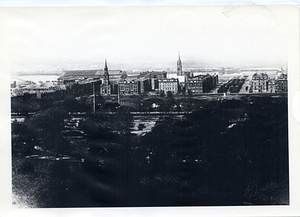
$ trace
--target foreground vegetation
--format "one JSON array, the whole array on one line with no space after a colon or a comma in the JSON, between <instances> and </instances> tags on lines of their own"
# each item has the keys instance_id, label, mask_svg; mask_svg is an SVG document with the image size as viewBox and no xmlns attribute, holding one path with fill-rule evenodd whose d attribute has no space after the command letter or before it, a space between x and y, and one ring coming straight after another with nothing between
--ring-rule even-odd
<instances>
[{"instance_id":1,"label":"foreground vegetation","mask_svg":"<svg viewBox=\"0 0 300 217\"><path fill-rule=\"evenodd\" d=\"M138 136L131 133L132 121L131 108L123 106L114 106L115 115L104 115L100 112L96 115L87 115L76 128L84 133L84 138L65 137L62 132L65 127L65 121L71 119L69 110L87 105L73 99L52 102L51 106L37 105L34 115L27 117L23 123L12 123L13 183L13 191L24 202L33 207L120 206L161 206L184 205L260 205L289 204L288 147L288 130L287 101L286 97L275 98L263 96L246 96L238 100L197 100L187 96L183 107L192 109L192 113L183 117L171 116L161 116L152 131L143 136ZM172 95L164 100L170 102L166 105L181 105ZM111 104L98 108L104 112L112 108Z\"/></svg>"}]
</instances>

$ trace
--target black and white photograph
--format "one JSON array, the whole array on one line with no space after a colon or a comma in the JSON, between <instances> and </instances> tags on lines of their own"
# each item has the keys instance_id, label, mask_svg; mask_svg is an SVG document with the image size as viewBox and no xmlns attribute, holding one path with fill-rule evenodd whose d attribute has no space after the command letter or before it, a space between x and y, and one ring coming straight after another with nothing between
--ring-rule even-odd
<instances>
[{"instance_id":1,"label":"black and white photograph","mask_svg":"<svg viewBox=\"0 0 300 217\"><path fill-rule=\"evenodd\" d=\"M5 153L10 174L8 190L12 194L8 204L15 210L30 210L46 208L95 208L99 209L128 208L209 208L248 208L253 216L252 208L278 208L281 214L295 205L294 180L295 163L299 163L294 154L299 153L296 133L299 128L299 105L296 101L299 84L299 9L294 5L159 5L143 6L17 7L0 8L5 21L1 26L2 30L8 32L3 38L8 54L9 63L5 65L9 82L9 122L4 129L7 135ZM275 211L270 211L268 215L274 215Z\"/></svg>"}]
</instances>

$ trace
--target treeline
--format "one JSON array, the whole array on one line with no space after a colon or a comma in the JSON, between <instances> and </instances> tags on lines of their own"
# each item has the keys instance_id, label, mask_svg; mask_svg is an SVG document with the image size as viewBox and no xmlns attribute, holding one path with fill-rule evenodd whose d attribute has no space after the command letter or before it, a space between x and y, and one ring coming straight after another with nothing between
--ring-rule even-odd
<instances>
[{"instance_id":1,"label":"treeline","mask_svg":"<svg viewBox=\"0 0 300 217\"><path fill-rule=\"evenodd\" d=\"M238 205L289 204L288 143L287 98L279 98L247 96L241 100L208 101L191 114L180 118L162 116L153 129L144 136L137 136L130 133L132 118L129 107L118 107L115 116L101 115L87 116L86 120L81 122L78 128L86 134L83 140L66 140L60 136L62 120L66 118L67 104L55 106L31 117L22 125L13 126L13 183L17 189L22 189L27 184L25 189L30 190L39 203L38 207L115 206L163 206L186 205ZM50 155L69 155L71 160L59 161L25 158L25 156L38 154L34 146L40 146Z\"/></svg>"},{"instance_id":2,"label":"treeline","mask_svg":"<svg viewBox=\"0 0 300 217\"><path fill-rule=\"evenodd\" d=\"M249 98L242 101L231 100L221 103L211 104L209 108L203 109L193 113L182 120L169 118L161 122L149 133L140 140L136 155L139 159L133 157L133 165L142 165L135 169L139 175L141 189L138 190L141 198L146 198L143 205L231 205L239 205L250 204L254 205L271 204L289 204L288 177L288 140L287 105L284 99L273 100L269 98Z\"/></svg>"},{"instance_id":3,"label":"treeline","mask_svg":"<svg viewBox=\"0 0 300 217\"><path fill-rule=\"evenodd\" d=\"M197 110L205 101L193 99L191 95L177 98L170 92L161 96L149 97L142 95L123 96L120 100L120 105L117 101L117 96L106 96L96 95L94 100L93 96L87 94L78 96L78 93L69 93L65 91L60 91L60 92L44 94L42 98L38 99L35 94L25 94L22 96L11 97L11 112L20 115L26 115L30 114L63 104L64 108L67 112L80 112L93 113L94 105L95 102L95 109L96 113L100 113L110 111L114 112L121 106L130 108L133 111L139 111L150 112L154 111L163 112L167 112L172 111L176 112Z\"/></svg>"},{"instance_id":4,"label":"treeline","mask_svg":"<svg viewBox=\"0 0 300 217\"><path fill-rule=\"evenodd\" d=\"M125 145L124 135L128 134L132 123L132 118L130 115L128 108L122 106L117 109L115 115L97 115L87 114L85 119L83 119L77 129L83 131L85 136L80 139L64 137L66 120L73 119L69 112L76 100L71 99L60 102L55 102L48 108L41 108L32 115L26 117L22 123L12 122L12 169L13 175L12 179L13 191L16 195L21 195L21 202L29 203L34 207L63 207L86 206L93 206L93 203L86 200L85 193L89 196L97 195L89 191L91 183L87 183L84 181L86 177L93 177L95 171L85 174L95 166L101 168L105 165L105 170L118 173L118 170L114 171L113 164L122 165L117 163L122 154L118 150ZM110 160L103 160L93 157L95 151L99 154L101 153ZM29 199L22 201L24 197Z\"/></svg>"},{"instance_id":5,"label":"treeline","mask_svg":"<svg viewBox=\"0 0 300 217\"><path fill-rule=\"evenodd\" d=\"M248 97L240 101L236 100L230 100L221 102L215 101L209 103L201 109L182 119L166 117L157 122L151 132L142 137L133 136L128 132L116 137L97 139L87 155L88 161L84 163L83 171L87 174L96 174L92 177L94 185L89 185L89 180L85 180L83 186L90 186L86 189L87 195L91 195L95 204L107 206L162 206L185 205L269 205L289 204L288 147L287 102L286 98ZM100 158L104 166L99 168L98 162ZM104 185L99 186L98 181Z\"/></svg>"}]
</instances>

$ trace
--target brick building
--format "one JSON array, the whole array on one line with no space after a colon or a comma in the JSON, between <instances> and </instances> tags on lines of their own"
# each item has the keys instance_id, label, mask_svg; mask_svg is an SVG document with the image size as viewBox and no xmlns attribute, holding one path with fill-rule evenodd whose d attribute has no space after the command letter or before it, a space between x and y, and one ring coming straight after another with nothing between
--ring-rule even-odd
<instances>
[{"instance_id":1,"label":"brick building","mask_svg":"<svg viewBox=\"0 0 300 217\"><path fill-rule=\"evenodd\" d=\"M141 93L140 88L140 81L136 80L122 80L118 82L119 90L120 95L126 95L135 94L139 94Z\"/></svg>"},{"instance_id":2,"label":"brick building","mask_svg":"<svg viewBox=\"0 0 300 217\"><path fill-rule=\"evenodd\" d=\"M187 73L186 78L185 87L187 91L191 91L193 93L206 93L213 89L217 84L218 82L218 75L213 75L213 76L208 74L204 75L192 76L188 76L188 74Z\"/></svg>"},{"instance_id":3,"label":"brick building","mask_svg":"<svg viewBox=\"0 0 300 217\"><path fill-rule=\"evenodd\" d=\"M201 76L199 76L192 78L188 78L186 81L185 86L186 90L191 92L192 93L203 93L203 80Z\"/></svg>"}]
</instances>

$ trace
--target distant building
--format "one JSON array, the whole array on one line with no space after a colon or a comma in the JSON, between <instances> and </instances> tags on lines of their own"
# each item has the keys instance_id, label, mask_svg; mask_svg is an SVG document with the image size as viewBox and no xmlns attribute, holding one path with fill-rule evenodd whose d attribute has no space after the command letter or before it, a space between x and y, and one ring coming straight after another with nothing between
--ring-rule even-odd
<instances>
[{"instance_id":1,"label":"distant building","mask_svg":"<svg viewBox=\"0 0 300 217\"><path fill-rule=\"evenodd\" d=\"M10 88L16 88L17 84L16 86L16 81L14 81L11 85L10 83Z\"/></svg>"},{"instance_id":2,"label":"distant building","mask_svg":"<svg viewBox=\"0 0 300 217\"><path fill-rule=\"evenodd\" d=\"M96 79L102 76L103 74L103 70L66 70L64 75L59 77L58 80L60 82L64 84L72 83L83 80L90 79Z\"/></svg>"},{"instance_id":3,"label":"distant building","mask_svg":"<svg viewBox=\"0 0 300 217\"><path fill-rule=\"evenodd\" d=\"M218 82L218 76L217 74L213 75L214 76L208 74L204 75L193 76L193 75L186 74L186 80L185 85L186 91L189 91L193 93L206 93L213 89L216 86Z\"/></svg>"},{"instance_id":4,"label":"distant building","mask_svg":"<svg viewBox=\"0 0 300 217\"><path fill-rule=\"evenodd\" d=\"M144 92L158 89L158 80L161 79L165 79L167 76L167 72L163 71L148 71L144 72L140 73L141 74L137 76L138 79L142 79L143 83L142 85L141 83L142 88L141 86L142 89L144 84ZM142 92L143 94L143 91L141 91Z\"/></svg>"},{"instance_id":5,"label":"distant building","mask_svg":"<svg viewBox=\"0 0 300 217\"><path fill-rule=\"evenodd\" d=\"M274 79L270 79L268 82L268 89L267 87L268 91L266 92L271 93L275 93L276 91L276 80Z\"/></svg>"},{"instance_id":6,"label":"distant building","mask_svg":"<svg viewBox=\"0 0 300 217\"><path fill-rule=\"evenodd\" d=\"M98 80L98 79L102 80L102 84L103 83L105 75L105 70L101 69L87 69L89 70L83 69L79 69L81 70L66 70L64 71L64 75L59 77L58 80L58 82L65 84L77 82L87 80ZM109 75L109 81L111 82L119 80L123 72L121 71L123 70L108 70L107 68Z\"/></svg>"},{"instance_id":7,"label":"distant building","mask_svg":"<svg viewBox=\"0 0 300 217\"><path fill-rule=\"evenodd\" d=\"M267 93L268 91L268 84L269 78L267 74L265 73L259 73L261 74L256 73L254 74L253 74L251 82L251 88L253 93Z\"/></svg>"},{"instance_id":8,"label":"distant building","mask_svg":"<svg viewBox=\"0 0 300 217\"><path fill-rule=\"evenodd\" d=\"M177 71L172 73L172 72L167 73L167 79L177 79L179 84L181 87L181 88L185 86L186 78L186 73L183 72L182 64L179 52L178 54L177 67Z\"/></svg>"},{"instance_id":9,"label":"distant building","mask_svg":"<svg viewBox=\"0 0 300 217\"><path fill-rule=\"evenodd\" d=\"M150 79L140 79L140 93L143 93L151 91L151 90L155 90L155 84L153 79L154 86L153 84L153 89L152 88L152 80ZM158 89L158 85L156 85L157 87Z\"/></svg>"},{"instance_id":10,"label":"distant building","mask_svg":"<svg viewBox=\"0 0 300 217\"><path fill-rule=\"evenodd\" d=\"M217 73L216 73L212 76L213 78L213 85L214 87L218 85L219 78Z\"/></svg>"},{"instance_id":11,"label":"distant building","mask_svg":"<svg viewBox=\"0 0 300 217\"><path fill-rule=\"evenodd\" d=\"M280 73L275 81L276 85L276 92L280 93L284 93L288 92L288 85L287 74L285 73Z\"/></svg>"},{"instance_id":12,"label":"distant building","mask_svg":"<svg viewBox=\"0 0 300 217\"><path fill-rule=\"evenodd\" d=\"M192 93L203 93L203 78L200 76L198 76L194 78L188 78L186 81L186 85L185 83L186 90L191 92Z\"/></svg>"},{"instance_id":13,"label":"distant building","mask_svg":"<svg viewBox=\"0 0 300 217\"><path fill-rule=\"evenodd\" d=\"M66 92L68 94L70 94L76 96L81 96L85 95L86 96L95 94L99 94L99 88L96 88L100 86L102 82L99 80L95 80L97 81L89 82L88 81L82 82L77 82L71 85L67 85Z\"/></svg>"},{"instance_id":14,"label":"distant building","mask_svg":"<svg viewBox=\"0 0 300 217\"><path fill-rule=\"evenodd\" d=\"M208 74L204 76L203 83L203 93L206 93L212 90L217 85L218 81L218 76L217 74L211 75Z\"/></svg>"},{"instance_id":15,"label":"distant building","mask_svg":"<svg viewBox=\"0 0 300 217\"><path fill-rule=\"evenodd\" d=\"M271 79L266 73L262 73L258 74L258 73L253 74L251 82L250 92L255 93L285 93L288 91L288 87L287 74L283 72L280 72L276 77Z\"/></svg>"},{"instance_id":16,"label":"distant building","mask_svg":"<svg viewBox=\"0 0 300 217\"><path fill-rule=\"evenodd\" d=\"M174 78L172 79L178 79L179 85L180 83L183 87L184 86L186 77L185 75L179 75L175 73L168 73L167 76L168 79Z\"/></svg>"},{"instance_id":17,"label":"distant building","mask_svg":"<svg viewBox=\"0 0 300 217\"><path fill-rule=\"evenodd\" d=\"M145 72L142 72L136 77L140 79L142 78L147 79L162 79L166 78L167 72L165 71L143 71Z\"/></svg>"},{"instance_id":18,"label":"distant building","mask_svg":"<svg viewBox=\"0 0 300 217\"><path fill-rule=\"evenodd\" d=\"M167 93L169 91L173 93L173 94L177 94L178 92L178 79L171 78L173 79L160 79L158 80L158 84L159 88L158 89L161 93L161 91L165 93Z\"/></svg>"},{"instance_id":19,"label":"distant building","mask_svg":"<svg viewBox=\"0 0 300 217\"><path fill-rule=\"evenodd\" d=\"M200 70L201 74L198 73L198 75L194 77L194 71L197 72L196 70L188 71L183 72L181 58L180 59L180 54L178 54L177 67L177 73L168 73L167 76L168 79L177 79L181 90L186 89L186 91L189 91L193 93L203 93L208 92L216 86L218 82L218 76L219 75L215 74L212 76L208 74L203 74L203 70ZM213 70L209 70L211 71L215 71L215 69Z\"/></svg>"},{"instance_id":20,"label":"distant building","mask_svg":"<svg viewBox=\"0 0 300 217\"><path fill-rule=\"evenodd\" d=\"M151 81L151 90L154 90L158 89L158 79L154 78L152 78Z\"/></svg>"},{"instance_id":21,"label":"distant building","mask_svg":"<svg viewBox=\"0 0 300 217\"><path fill-rule=\"evenodd\" d=\"M120 95L127 95L136 94L140 94L140 81L136 80L121 80L121 82L120 80L118 84L119 86L119 91Z\"/></svg>"}]
</instances>

